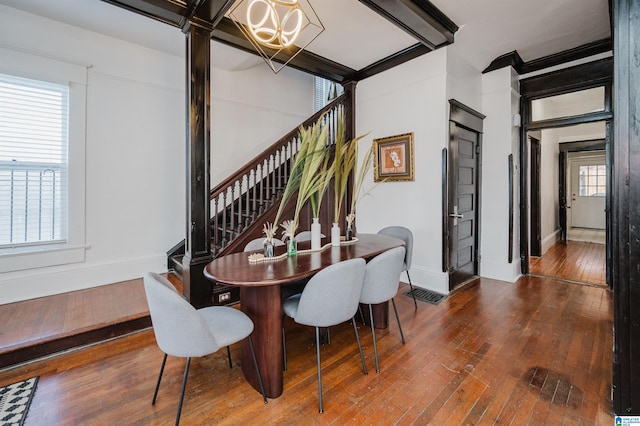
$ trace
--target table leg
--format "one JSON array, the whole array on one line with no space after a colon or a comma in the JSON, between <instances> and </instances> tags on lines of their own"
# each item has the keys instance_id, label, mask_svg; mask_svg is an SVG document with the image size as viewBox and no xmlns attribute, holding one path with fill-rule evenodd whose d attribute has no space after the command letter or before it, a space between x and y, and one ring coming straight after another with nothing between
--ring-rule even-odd
<instances>
[{"instance_id":1,"label":"table leg","mask_svg":"<svg viewBox=\"0 0 640 426\"><path fill-rule=\"evenodd\" d=\"M389 321L389 301L378 304L373 304L372 308L374 319L374 328L379 329L384 329L388 327ZM363 314L364 324L370 326L370 322L369 315L368 305L364 304L360 304L360 308ZM359 315L355 318L357 319Z\"/></svg>"},{"instance_id":2,"label":"table leg","mask_svg":"<svg viewBox=\"0 0 640 426\"><path fill-rule=\"evenodd\" d=\"M254 329L252 336L255 351L266 394L269 398L278 398L283 392L283 357L282 334L282 303L280 285L268 286L242 287L240 293L240 309L251 318L254 324ZM256 390L260 391L258 379L251 356L248 340L244 340L242 350L242 368L246 379Z\"/></svg>"}]
</instances>

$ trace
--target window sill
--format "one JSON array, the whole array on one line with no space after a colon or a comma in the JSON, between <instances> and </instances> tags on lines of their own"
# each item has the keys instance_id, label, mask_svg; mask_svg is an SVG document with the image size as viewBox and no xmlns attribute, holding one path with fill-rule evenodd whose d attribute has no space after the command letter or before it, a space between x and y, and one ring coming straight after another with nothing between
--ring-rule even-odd
<instances>
[{"instance_id":1,"label":"window sill","mask_svg":"<svg viewBox=\"0 0 640 426\"><path fill-rule=\"evenodd\" d=\"M5 272L9 272L61 265L82 262L85 260L85 252L87 247L83 246L76 246L62 245L58 247L38 247L36 251L32 248L29 250L4 249L0 251L0 271Z\"/></svg>"}]
</instances>

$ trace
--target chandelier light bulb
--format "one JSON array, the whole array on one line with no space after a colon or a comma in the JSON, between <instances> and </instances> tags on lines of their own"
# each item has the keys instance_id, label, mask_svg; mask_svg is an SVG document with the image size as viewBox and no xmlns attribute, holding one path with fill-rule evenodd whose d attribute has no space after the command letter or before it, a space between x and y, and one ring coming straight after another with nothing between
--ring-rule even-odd
<instances>
[{"instance_id":1,"label":"chandelier light bulb","mask_svg":"<svg viewBox=\"0 0 640 426\"><path fill-rule=\"evenodd\" d=\"M247 8L246 16L249 30L254 39L259 43L270 48L277 49L282 49L291 46L295 41L300 33L304 19L304 15L298 3L298 0L251 0Z\"/></svg>"}]
</instances>

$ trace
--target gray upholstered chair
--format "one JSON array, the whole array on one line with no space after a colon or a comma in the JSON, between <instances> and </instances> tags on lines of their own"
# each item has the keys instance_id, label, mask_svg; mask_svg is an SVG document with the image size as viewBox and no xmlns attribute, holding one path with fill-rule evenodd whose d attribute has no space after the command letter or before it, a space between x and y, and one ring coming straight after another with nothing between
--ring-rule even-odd
<instances>
[{"instance_id":1,"label":"gray upholstered chair","mask_svg":"<svg viewBox=\"0 0 640 426\"><path fill-rule=\"evenodd\" d=\"M405 247L398 247L378 255L368 263L366 267L365 276L360 298L360 303L368 305L374 350L376 367L376 372L380 371L372 308L371 304L378 304L391 300L392 302L402 341L405 345L405 341L396 306L394 297L398 290L399 285L399 281L403 266L403 260L405 257Z\"/></svg>"},{"instance_id":2,"label":"gray upholstered chair","mask_svg":"<svg viewBox=\"0 0 640 426\"><path fill-rule=\"evenodd\" d=\"M402 271L406 272L415 306L417 309L417 304L409 272L412 260L413 242L413 234L408 228L400 226L389 226L378 231L378 234L389 235L400 239L404 241L406 250L403 267Z\"/></svg>"},{"instance_id":3,"label":"gray upholstered chair","mask_svg":"<svg viewBox=\"0 0 640 426\"><path fill-rule=\"evenodd\" d=\"M365 376L367 371L354 317L358 309L366 264L363 259L357 258L344 261L334 264L322 270L311 278L301 294L295 295L285 300L283 304L283 312L297 323L315 327L319 402L319 412L323 413L322 384L320 353L320 327L329 327L351 320L353 325Z\"/></svg>"},{"instance_id":4,"label":"gray upholstered chair","mask_svg":"<svg viewBox=\"0 0 640 426\"><path fill-rule=\"evenodd\" d=\"M243 250L245 252L260 250L262 250L264 246L264 242L265 238L257 238L248 242L245 246ZM283 246L284 242L280 239L274 238L274 246Z\"/></svg>"},{"instance_id":5,"label":"gray upholstered chair","mask_svg":"<svg viewBox=\"0 0 640 426\"><path fill-rule=\"evenodd\" d=\"M295 240L298 242L303 242L312 240L311 239L311 231L307 230L308 231L303 231L299 233L295 236ZM320 234L321 238L325 238L326 237L323 233Z\"/></svg>"},{"instance_id":6,"label":"gray upholstered chair","mask_svg":"<svg viewBox=\"0 0 640 426\"><path fill-rule=\"evenodd\" d=\"M213 353L224 347L248 338L264 401L267 401L255 355L250 335L254 327L253 323L250 318L240 311L233 308L216 306L203 308L197 310L179 294L173 285L164 277L154 273L147 273L143 280L153 327L157 344L165 354L163 360L153 397L152 404L155 404L163 372L168 355L187 358L179 404L175 424L179 424L191 357L205 356Z\"/></svg>"}]
</instances>

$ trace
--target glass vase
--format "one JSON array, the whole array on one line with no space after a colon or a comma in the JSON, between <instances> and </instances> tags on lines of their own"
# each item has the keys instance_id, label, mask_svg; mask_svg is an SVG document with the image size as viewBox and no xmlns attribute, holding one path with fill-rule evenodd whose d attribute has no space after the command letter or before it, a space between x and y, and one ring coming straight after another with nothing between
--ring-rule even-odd
<instances>
[{"instance_id":1,"label":"glass vase","mask_svg":"<svg viewBox=\"0 0 640 426\"><path fill-rule=\"evenodd\" d=\"M287 242L287 256L296 256L297 254L297 241L293 238L289 238Z\"/></svg>"},{"instance_id":2,"label":"glass vase","mask_svg":"<svg viewBox=\"0 0 640 426\"><path fill-rule=\"evenodd\" d=\"M274 257L274 246L275 248L273 241L271 241L267 239L265 239L263 246L264 250L264 254L263 252L265 258L270 258Z\"/></svg>"},{"instance_id":3,"label":"glass vase","mask_svg":"<svg viewBox=\"0 0 640 426\"><path fill-rule=\"evenodd\" d=\"M354 236L354 232L352 223L347 223L347 225L345 233L345 239L346 241L350 241L352 240Z\"/></svg>"}]
</instances>

